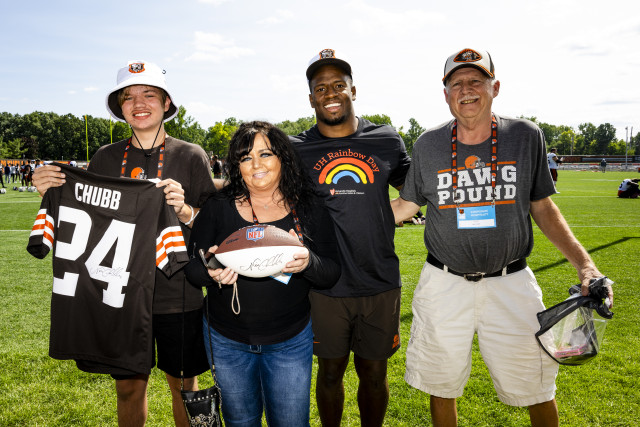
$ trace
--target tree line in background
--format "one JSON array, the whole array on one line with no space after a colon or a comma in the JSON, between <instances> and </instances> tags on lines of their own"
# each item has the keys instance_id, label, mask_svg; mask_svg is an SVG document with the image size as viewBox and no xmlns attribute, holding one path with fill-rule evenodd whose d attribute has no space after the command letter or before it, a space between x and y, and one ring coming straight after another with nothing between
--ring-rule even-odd
<instances>
[{"instance_id":1,"label":"tree line in background","mask_svg":"<svg viewBox=\"0 0 640 427\"><path fill-rule=\"evenodd\" d=\"M628 146L623 139L616 139L616 129L612 124L608 123L601 124L597 126L591 123L583 123L579 125L577 133L572 127L561 125L553 125L538 121L536 117L523 117L530 120L537 124L543 132L549 148L553 147L557 148L559 154L566 155L623 155L627 154L632 155L640 153L640 135L631 136Z\"/></svg>"},{"instance_id":2,"label":"tree line in background","mask_svg":"<svg viewBox=\"0 0 640 427\"><path fill-rule=\"evenodd\" d=\"M90 159L100 146L131 137L131 131L128 124L90 116L77 117L71 114L61 115L51 112L35 112L24 115L1 112L0 117L0 159L84 160ZM591 123L580 124L577 131L566 125L553 125L538 121L536 117L525 117L538 125L544 133L548 147L556 147L561 155L624 155L627 148L624 140L616 140L616 128L608 122L597 126ZM204 130L187 112L181 105L176 117L165 124L166 131L171 136L200 145L211 155L226 156L230 139L241 122L233 116ZM295 135L315 125L315 116L300 118L294 121L286 120L276 125L289 135ZM402 127L396 129L404 141L407 151L411 154L415 141L424 130L415 118L410 118L409 129L405 131ZM386 124L394 127L389 116L382 114L361 116L377 124ZM636 135L631 138L628 149L629 156L640 152L640 136Z\"/></svg>"}]
</instances>

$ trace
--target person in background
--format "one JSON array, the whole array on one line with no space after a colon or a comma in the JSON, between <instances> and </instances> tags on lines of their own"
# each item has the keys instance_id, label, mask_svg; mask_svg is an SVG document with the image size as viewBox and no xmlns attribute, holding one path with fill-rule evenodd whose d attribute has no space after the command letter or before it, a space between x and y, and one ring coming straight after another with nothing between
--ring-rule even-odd
<instances>
[{"instance_id":1,"label":"person in background","mask_svg":"<svg viewBox=\"0 0 640 427\"><path fill-rule=\"evenodd\" d=\"M144 61L131 61L117 72L117 85L106 96L106 108L113 117L130 125L132 132L131 138L103 146L92 157L88 170L105 176L157 180L156 186L164 189L167 204L173 206L186 241L189 237L191 225L201 205L215 191L209 170L207 155L201 147L173 138L165 133L164 122L172 119L178 112L177 104L169 93L163 71L155 64ZM164 372L171 392L174 420L177 426L187 426L188 422L180 393L182 370L184 374L184 390L197 390L197 375L208 370L201 325L203 292L188 286L183 294L185 279L183 269L169 278L156 269L153 302L153 337L156 341L158 366ZM115 369L86 361L78 365L80 369L90 372L109 373L116 381L118 423L122 426L144 426L147 416L147 398L148 374ZM59 167L50 165L35 169L34 182L42 196L51 186L58 186L65 182ZM184 337L182 337L184 308ZM184 352L180 351L184 339Z\"/></svg>"},{"instance_id":2,"label":"person in background","mask_svg":"<svg viewBox=\"0 0 640 427\"><path fill-rule=\"evenodd\" d=\"M322 200L313 194L313 185L285 133L270 123L256 121L242 123L231 139L226 163L228 183L218 194L207 201L195 222L189 248L194 251L186 270L189 281L198 288L207 286L208 319L204 317L204 333L208 351L211 340L216 375L222 395L222 413L227 426L260 426L264 411L269 426L308 426L313 349L313 336L310 318L309 290L313 288L330 288L339 278L340 270L333 222ZM288 231L305 245L283 271L287 275L259 278L246 277L228 268L206 268L199 255L198 250L209 251L209 255L232 233L241 228L251 226L274 226Z\"/></svg>"},{"instance_id":3,"label":"person in background","mask_svg":"<svg viewBox=\"0 0 640 427\"><path fill-rule=\"evenodd\" d=\"M550 171L553 182L555 189L557 186L558 174L557 169L558 171L559 166L562 162L562 159L558 158L557 153L557 149L552 147L547 155L548 166ZM558 191L555 192L559 193Z\"/></svg>"},{"instance_id":4,"label":"person in background","mask_svg":"<svg viewBox=\"0 0 640 427\"><path fill-rule=\"evenodd\" d=\"M4 180L9 184L11 180L11 168L8 162L4 165L3 169L4 173Z\"/></svg>"},{"instance_id":5,"label":"person in background","mask_svg":"<svg viewBox=\"0 0 640 427\"><path fill-rule=\"evenodd\" d=\"M603 173L607 172L606 171L607 162L605 158L602 158L601 162L600 163L600 168Z\"/></svg>"},{"instance_id":6,"label":"person in background","mask_svg":"<svg viewBox=\"0 0 640 427\"><path fill-rule=\"evenodd\" d=\"M499 398L504 404L528 407L532 426L557 426L559 422L555 398L558 364L544 353L534 336L539 327L537 313L544 310L541 290L526 260L533 247L532 217L540 229L575 267L582 285L582 294L587 296L590 280L602 276L586 251L573 235L562 215L550 197L556 192L546 166L544 134L530 121L501 116L492 112L493 101L501 89L490 54L482 50L464 49L450 56L445 63L443 82L445 86L444 96L454 119L422 134L415 143L411 167L399 197L391 202L396 221L413 216L422 205L427 205L424 237L428 256L412 299L413 319L408 347L405 379L408 384L430 394L431 417L435 426L457 426L456 399L461 396L471 370L472 341L477 333L480 351L489 371Z\"/></svg>"},{"instance_id":7,"label":"person in background","mask_svg":"<svg viewBox=\"0 0 640 427\"><path fill-rule=\"evenodd\" d=\"M12 183L19 181L19 176L18 165L14 163L14 164L11 165L11 173Z\"/></svg>"},{"instance_id":8,"label":"person in background","mask_svg":"<svg viewBox=\"0 0 640 427\"><path fill-rule=\"evenodd\" d=\"M28 182L28 178L30 174L30 170L31 170L29 163L27 161L23 161L21 167L20 166L21 178L21 184L22 186L26 186Z\"/></svg>"},{"instance_id":9,"label":"person in background","mask_svg":"<svg viewBox=\"0 0 640 427\"><path fill-rule=\"evenodd\" d=\"M221 161L217 155L214 155L212 161L212 169L213 175L215 179L222 179L222 170L223 170Z\"/></svg>"},{"instance_id":10,"label":"person in background","mask_svg":"<svg viewBox=\"0 0 640 427\"><path fill-rule=\"evenodd\" d=\"M27 162L26 172L25 185L29 186L33 185L33 175L35 167L35 163L33 163Z\"/></svg>"},{"instance_id":11,"label":"person in background","mask_svg":"<svg viewBox=\"0 0 640 427\"><path fill-rule=\"evenodd\" d=\"M634 179L624 179L621 183L618 189L618 193L617 194L619 198L637 198L640 194L639 183L640 179L636 178Z\"/></svg>"}]
</instances>

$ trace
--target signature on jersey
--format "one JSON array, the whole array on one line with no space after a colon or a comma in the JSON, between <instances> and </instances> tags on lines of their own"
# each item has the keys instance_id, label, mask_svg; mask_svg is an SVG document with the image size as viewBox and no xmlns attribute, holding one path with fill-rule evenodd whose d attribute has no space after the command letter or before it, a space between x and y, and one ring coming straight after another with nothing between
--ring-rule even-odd
<instances>
[{"instance_id":1,"label":"signature on jersey","mask_svg":"<svg viewBox=\"0 0 640 427\"><path fill-rule=\"evenodd\" d=\"M94 270L90 272L93 277L98 276L105 277L116 277L121 278L122 274L123 268L119 267L120 268L112 268L101 266L97 266Z\"/></svg>"}]
</instances>

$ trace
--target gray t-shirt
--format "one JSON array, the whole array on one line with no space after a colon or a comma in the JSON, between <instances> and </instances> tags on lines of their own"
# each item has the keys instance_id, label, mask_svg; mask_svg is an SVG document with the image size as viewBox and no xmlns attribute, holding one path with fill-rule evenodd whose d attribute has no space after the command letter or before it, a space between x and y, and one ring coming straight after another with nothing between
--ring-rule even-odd
<instances>
[{"instance_id":1,"label":"gray t-shirt","mask_svg":"<svg viewBox=\"0 0 640 427\"><path fill-rule=\"evenodd\" d=\"M529 255L533 247L532 223L529 215L530 201L540 200L555 193L547 162L543 132L534 124L527 120L495 116L498 124L496 199L495 205L496 227L490 228L458 229L456 207L452 195L451 152L451 133L453 121L441 125L422 134L415 143L411 165L403 188L400 194L402 198L422 206L427 205L424 241L429 253L453 270L466 273L498 271L511 262ZM490 139L478 145L466 145L458 141L458 196L463 207L490 205L492 200L490 167L491 163Z\"/></svg>"}]
</instances>

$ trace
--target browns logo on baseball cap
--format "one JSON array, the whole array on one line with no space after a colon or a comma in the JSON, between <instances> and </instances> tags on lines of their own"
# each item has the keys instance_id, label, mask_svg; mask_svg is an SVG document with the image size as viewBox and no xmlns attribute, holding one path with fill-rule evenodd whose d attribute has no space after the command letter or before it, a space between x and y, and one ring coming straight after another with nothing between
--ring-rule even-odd
<instances>
[{"instance_id":1,"label":"browns logo on baseball cap","mask_svg":"<svg viewBox=\"0 0 640 427\"><path fill-rule=\"evenodd\" d=\"M331 49L322 49L319 53L314 55L309 62L309 64L306 73L307 80L310 81L317 70L321 67L327 65L334 65L342 70L352 78L352 73L351 66L345 60L341 59L336 56L335 50Z\"/></svg>"},{"instance_id":2,"label":"browns logo on baseball cap","mask_svg":"<svg viewBox=\"0 0 640 427\"><path fill-rule=\"evenodd\" d=\"M444 71L443 84L446 85L447 78L455 71L460 68L467 67L477 68L490 78L494 78L495 76L493 63L490 55L487 51L475 50L466 48L455 53L448 58L445 64Z\"/></svg>"}]
</instances>

